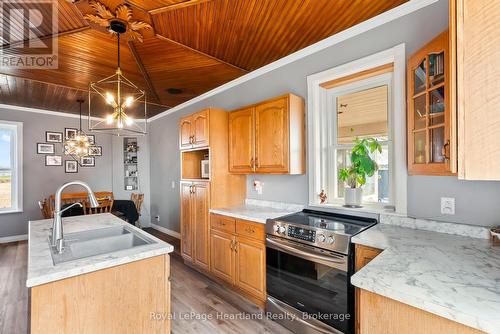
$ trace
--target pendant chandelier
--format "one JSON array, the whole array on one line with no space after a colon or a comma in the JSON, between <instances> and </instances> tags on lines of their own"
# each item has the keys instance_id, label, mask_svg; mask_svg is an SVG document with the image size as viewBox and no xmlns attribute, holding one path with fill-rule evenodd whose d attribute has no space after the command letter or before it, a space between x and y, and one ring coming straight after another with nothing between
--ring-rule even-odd
<instances>
[{"instance_id":1,"label":"pendant chandelier","mask_svg":"<svg viewBox=\"0 0 500 334\"><path fill-rule=\"evenodd\" d=\"M109 26L110 31L117 35L117 43L118 47L117 56L117 70L114 74L99 81L90 83L89 90L89 131L95 131L102 132L118 136L123 135L145 135L147 131L146 127L147 111L146 96L145 91L140 89L123 75L120 66L120 35L127 31L127 23L120 19L112 19ZM93 109L101 115L103 111L106 116L104 120L92 121L92 114ZM93 102L92 97L96 92L103 100ZM136 117L144 118L138 122ZM143 122L143 127L138 123Z\"/></svg>"},{"instance_id":2,"label":"pendant chandelier","mask_svg":"<svg viewBox=\"0 0 500 334\"><path fill-rule=\"evenodd\" d=\"M80 113L79 114L79 129L73 137L66 139L63 145L64 154L72 157L80 166L81 158L89 155L90 139L82 129L82 105L85 101L81 99L78 99Z\"/></svg>"}]
</instances>

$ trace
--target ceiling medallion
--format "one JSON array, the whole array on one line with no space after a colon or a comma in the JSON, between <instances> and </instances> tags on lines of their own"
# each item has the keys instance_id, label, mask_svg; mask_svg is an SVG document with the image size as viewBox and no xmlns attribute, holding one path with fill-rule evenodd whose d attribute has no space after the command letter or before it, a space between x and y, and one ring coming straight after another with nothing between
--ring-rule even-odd
<instances>
[{"instance_id":1,"label":"ceiling medallion","mask_svg":"<svg viewBox=\"0 0 500 334\"><path fill-rule=\"evenodd\" d=\"M117 36L117 70L114 74L98 81L90 83L89 88L89 102L88 119L90 131L98 131L118 136L123 135L142 135L146 134L147 107L145 91L140 89L123 75L120 66L120 35L127 31L127 26L125 22L119 19L112 19L109 26ZM101 112L107 110L102 110L102 104L96 103L92 103L92 93L97 93L105 101L104 108L108 109L105 119L96 122L92 121L91 112L93 108L97 109ZM140 126L131 115L143 117L144 123L144 127Z\"/></svg>"},{"instance_id":2,"label":"ceiling medallion","mask_svg":"<svg viewBox=\"0 0 500 334\"><path fill-rule=\"evenodd\" d=\"M130 40L137 40L141 42L143 41L143 36L139 31L143 29L152 29L151 25L143 21L137 20L133 20L132 17L133 13L131 8L126 4L122 4L116 7L115 14L111 11L103 4L97 1L90 1L90 6L95 10L96 14L87 14L83 17L88 21L99 25L106 28L113 34L122 34L126 32Z\"/></svg>"},{"instance_id":3,"label":"ceiling medallion","mask_svg":"<svg viewBox=\"0 0 500 334\"><path fill-rule=\"evenodd\" d=\"M90 142L89 138L86 134L82 129L82 105L85 101L81 99L77 99L78 104L79 102L80 108L79 129L75 135L75 136L71 138L67 138L63 145L63 151L64 155L70 156L81 166L81 158L89 155L89 150Z\"/></svg>"}]
</instances>

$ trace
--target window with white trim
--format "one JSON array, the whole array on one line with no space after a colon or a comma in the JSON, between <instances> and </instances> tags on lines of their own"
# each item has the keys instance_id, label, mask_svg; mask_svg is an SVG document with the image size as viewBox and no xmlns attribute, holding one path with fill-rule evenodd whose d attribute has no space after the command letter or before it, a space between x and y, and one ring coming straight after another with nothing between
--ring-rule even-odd
<instances>
[{"instance_id":1,"label":"window with white trim","mask_svg":"<svg viewBox=\"0 0 500 334\"><path fill-rule=\"evenodd\" d=\"M344 196L345 183L339 179L339 170L350 165L351 153L357 139L376 139L382 147L381 152L375 152L370 155L377 162L378 170L372 177L368 177L363 188L363 198L361 211L378 212L389 210L406 215L407 203L406 132L406 120L405 81L406 66L405 45L400 44L390 49L308 76L308 145L309 205L313 207L324 207L339 208L345 203Z\"/></svg>"},{"instance_id":2,"label":"window with white trim","mask_svg":"<svg viewBox=\"0 0 500 334\"><path fill-rule=\"evenodd\" d=\"M0 213L18 212L22 210L22 123L5 121L0 121Z\"/></svg>"}]
</instances>

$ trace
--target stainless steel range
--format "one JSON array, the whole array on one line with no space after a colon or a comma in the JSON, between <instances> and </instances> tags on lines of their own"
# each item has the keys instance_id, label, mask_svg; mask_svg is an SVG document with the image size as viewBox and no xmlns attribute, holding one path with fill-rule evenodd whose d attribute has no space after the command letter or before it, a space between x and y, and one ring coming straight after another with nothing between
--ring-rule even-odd
<instances>
[{"instance_id":1,"label":"stainless steel range","mask_svg":"<svg viewBox=\"0 0 500 334\"><path fill-rule=\"evenodd\" d=\"M350 242L351 237L375 224L377 220L308 210L273 219L268 219L266 225L266 259L267 311L273 314L273 318L296 333L354 333L354 289L350 283L350 278L354 268L354 252Z\"/></svg>"}]
</instances>

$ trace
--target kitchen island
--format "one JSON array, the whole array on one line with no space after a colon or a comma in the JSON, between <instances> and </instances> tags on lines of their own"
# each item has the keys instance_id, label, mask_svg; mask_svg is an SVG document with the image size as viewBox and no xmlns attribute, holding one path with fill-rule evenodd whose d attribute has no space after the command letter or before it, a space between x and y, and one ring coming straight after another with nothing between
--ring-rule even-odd
<instances>
[{"instance_id":1,"label":"kitchen island","mask_svg":"<svg viewBox=\"0 0 500 334\"><path fill-rule=\"evenodd\" d=\"M31 333L170 333L170 285L169 281L170 271L169 253L173 251L173 246L162 241L110 214L99 214L64 218L63 223L66 243L64 252L71 252L75 259L59 259L53 254L48 241L52 220L31 221L29 225L29 237L28 274L26 284L30 289L30 323ZM88 236L80 241L74 236ZM115 247L116 251L106 252L111 246ZM119 235L110 234L114 231L120 231ZM94 238L101 233L104 237ZM160 313L162 321L157 320ZM91 240L89 235L95 235Z\"/></svg>"}]
</instances>

